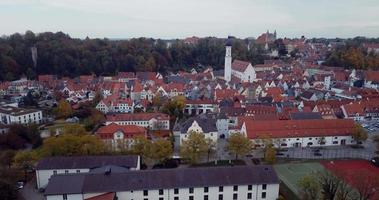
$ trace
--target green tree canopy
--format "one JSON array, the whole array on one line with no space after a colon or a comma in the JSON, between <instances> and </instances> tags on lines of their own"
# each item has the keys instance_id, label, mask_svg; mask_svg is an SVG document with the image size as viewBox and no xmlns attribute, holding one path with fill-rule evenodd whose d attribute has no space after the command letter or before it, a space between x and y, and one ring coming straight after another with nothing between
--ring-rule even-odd
<instances>
[{"instance_id":1,"label":"green tree canopy","mask_svg":"<svg viewBox=\"0 0 379 200\"><path fill-rule=\"evenodd\" d=\"M352 134L353 139L358 143L361 142L366 141L368 137L368 135L366 131L361 125L357 124L355 124Z\"/></svg>"},{"instance_id":2,"label":"green tree canopy","mask_svg":"<svg viewBox=\"0 0 379 200\"><path fill-rule=\"evenodd\" d=\"M203 156L207 153L208 148L209 148L206 140L204 134L195 132L191 132L190 134L189 132L187 139L184 140L180 148L180 153L182 158L188 159L191 164L196 164L201 158Z\"/></svg>"},{"instance_id":3,"label":"green tree canopy","mask_svg":"<svg viewBox=\"0 0 379 200\"><path fill-rule=\"evenodd\" d=\"M44 157L45 156L65 156L88 155L97 155L105 153L106 151L105 145L99 139L94 136L90 135L81 135L65 134L59 135L61 136L47 138L44 142L41 150Z\"/></svg>"},{"instance_id":4,"label":"green tree canopy","mask_svg":"<svg viewBox=\"0 0 379 200\"><path fill-rule=\"evenodd\" d=\"M303 177L297 183L300 189L300 195L302 200L319 200L321 188L316 176L311 175L307 175Z\"/></svg>"},{"instance_id":5,"label":"green tree canopy","mask_svg":"<svg viewBox=\"0 0 379 200\"><path fill-rule=\"evenodd\" d=\"M230 135L228 139L228 143L227 148L230 153L235 154L235 159L238 159L238 156L242 156L247 154L252 151L253 145L252 141L247 138L244 134L240 133L234 133Z\"/></svg>"},{"instance_id":6,"label":"green tree canopy","mask_svg":"<svg viewBox=\"0 0 379 200\"><path fill-rule=\"evenodd\" d=\"M170 141L162 138L160 138L151 143L150 153L149 157L153 160L159 163L162 163L167 160L171 158L173 153L173 149L172 145Z\"/></svg>"}]
</instances>

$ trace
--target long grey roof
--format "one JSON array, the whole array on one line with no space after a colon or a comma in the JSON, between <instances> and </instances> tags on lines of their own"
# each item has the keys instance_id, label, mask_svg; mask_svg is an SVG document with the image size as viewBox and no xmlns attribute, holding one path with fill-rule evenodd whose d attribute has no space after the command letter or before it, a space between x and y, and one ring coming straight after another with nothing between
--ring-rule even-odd
<instances>
[{"instance_id":1,"label":"long grey roof","mask_svg":"<svg viewBox=\"0 0 379 200\"><path fill-rule=\"evenodd\" d=\"M220 186L243 185L266 184L278 184L279 180L272 166L261 165L259 166L245 166L223 167L193 168L168 169L154 170L145 170L131 171L124 173L98 174L85 173L83 174L69 174L53 175L50 180L48 185L45 191L45 195L69 194L105 192L114 192L121 191L142 190L165 189L179 188Z\"/></svg>"},{"instance_id":2,"label":"long grey roof","mask_svg":"<svg viewBox=\"0 0 379 200\"><path fill-rule=\"evenodd\" d=\"M37 165L37 170L58 169L91 169L105 166L109 165L122 166L120 167L135 168L138 164L138 156L132 155L125 156L84 156L62 157L53 157L45 158L39 161Z\"/></svg>"}]
</instances>

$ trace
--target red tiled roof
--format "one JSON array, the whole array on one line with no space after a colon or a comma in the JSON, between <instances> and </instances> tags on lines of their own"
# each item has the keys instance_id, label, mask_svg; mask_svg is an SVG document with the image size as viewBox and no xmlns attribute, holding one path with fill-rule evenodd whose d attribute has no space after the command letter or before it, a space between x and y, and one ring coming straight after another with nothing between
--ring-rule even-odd
<instances>
[{"instance_id":1,"label":"red tiled roof","mask_svg":"<svg viewBox=\"0 0 379 200\"><path fill-rule=\"evenodd\" d=\"M215 92L215 98L218 100L228 99L233 97L239 94L238 93L236 90L232 89L216 89Z\"/></svg>"},{"instance_id":2,"label":"red tiled roof","mask_svg":"<svg viewBox=\"0 0 379 200\"><path fill-rule=\"evenodd\" d=\"M249 105L247 106L246 107L246 113L249 114L275 114L276 112L276 108L274 106L258 105Z\"/></svg>"},{"instance_id":3,"label":"red tiled roof","mask_svg":"<svg viewBox=\"0 0 379 200\"><path fill-rule=\"evenodd\" d=\"M249 65L251 63L249 62L238 60L234 60L232 64L232 69L237 71L244 72Z\"/></svg>"},{"instance_id":4,"label":"red tiled roof","mask_svg":"<svg viewBox=\"0 0 379 200\"><path fill-rule=\"evenodd\" d=\"M351 135L354 125L354 121L347 119L341 119L319 120L283 120L261 121L255 121L251 119L244 119L245 122L248 138L255 139L263 135L268 135L272 138L279 138L302 137L331 136L338 136Z\"/></svg>"},{"instance_id":5,"label":"red tiled roof","mask_svg":"<svg viewBox=\"0 0 379 200\"><path fill-rule=\"evenodd\" d=\"M365 74L366 80L370 81L374 81L379 82L379 71L366 71Z\"/></svg>"},{"instance_id":6,"label":"red tiled roof","mask_svg":"<svg viewBox=\"0 0 379 200\"><path fill-rule=\"evenodd\" d=\"M113 123L110 124L102 127L98 129L98 130L96 133L99 138L100 136L100 139L108 139L113 138L113 134L118 131L120 131L124 133L124 137L127 138L132 138L139 135L144 136L146 131L146 129L142 127L134 125L120 125Z\"/></svg>"},{"instance_id":7,"label":"red tiled roof","mask_svg":"<svg viewBox=\"0 0 379 200\"><path fill-rule=\"evenodd\" d=\"M355 114L364 115L364 110L363 105L359 102L355 102L350 104L344 105L343 106L345 110L348 115L348 116L355 115L353 116L357 115Z\"/></svg>"}]
</instances>

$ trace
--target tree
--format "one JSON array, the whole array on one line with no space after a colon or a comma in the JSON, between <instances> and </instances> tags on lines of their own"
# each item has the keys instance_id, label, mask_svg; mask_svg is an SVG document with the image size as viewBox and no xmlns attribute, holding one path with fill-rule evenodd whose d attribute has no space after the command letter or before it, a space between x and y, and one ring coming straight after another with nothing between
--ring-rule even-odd
<instances>
[{"instance_id":1,"label":"tree","mask_svg":"<svg viewBox=\"0 0 379 200\"><path fill-rule=\"evenodd\" d=\"M373 196L378 193L379 177L379 175L375 175L364 169L362 170L354 173L352 180L354 180L354 186L358 193L358 200L368 200L372 199Z\"/></svg>"},{"instance_id":2,"label":"tree","mask_svg":"<svg viewBox=\"0 0 379 200\"><path fill-rule=\"evenodd\" d=\"M328 171L323 171L325 172L319 173L317 174L320 186L321 186L323 199L328 200L334 200L340 187L343 182L343 180L335 175Z\"/></svg>"},{"instance_id":3,"label":"tree","mask_svg":"<svg viewBox=\"0 0 379 200\"><path fill-rule=\"evenodd\" d=\"M358 145L359 143L367 140L368 136L367 132L365 130L361 125L357 124L355 124L354 127L352 134L353 139L357 142Z\"/></svg>"},{"instance_id":4,"label":"tree","mask_svg":"<svg viewBox=\"0 0 379 200\"><path fill-rule=\"evenodd\" d=\"M273 146L273 141L271 137L267 134L263 134L258 136L258 140L259 144L263 145L265 147L269 146Z\"/></svg>"},{"instance_id":5,"label":"tree","mask_svg":"<svg viewBox=\"0 0 379 200\"><path fill-rule=\"evenodd\" d=\"M235 158L237 161L238 157L238 156L242 156L247 154L252 151L253 145L253 144L244 134L240 133L234 133L229 136L228 141L227 148L230 153L235 154Z\"/></svg>"},{"instance_id":6,"label":"tree","mask_svg":"<svg viewBox=\"0 0 379 200\"><path fill-rule=\"evenodd\" d=\"M353 190L352 189L348 184L346 181L342 181L339 186L336 196L336 200L348 200L352 199L353 194Z\"/></svg>"},{"instance_id":7,"label":"tree","mask_svg":"<svg viewBox=\"0 0 379 200\"><path fill-rule=\"evenodd\" d=\"M68 124L64 126L63 129L62 133L65 134L79 135L83 135L87 134L86 130L85 129L82 125L78 124Z\"/></svg>"},{"instance_id":8,"label":"tree","mask_svg":"<svg viewBox=\"0 0 379 200\"><path fill-rule=\"evenodd\" d=\"M298 181L298 185L300 189L300 195L302 200L315 200L319 199L320 195L320 191L321 189L316 177L313 175L307 175L303 177Z\"/></svg>"},{"instance_id":9,"label":"tree","mask_svg":"<svg viewBox=\"0 0 379 200\"><path fill-rule=\"evenodd\" d=\"M13 160L14 155L15 157L16 152L12 150L4 150L0 152L0 161L2 166L8 166L6 167L10 168Z\"/></svg>"},{"instance_id":10,"label":"tree","mask_svg":"<svg viewBox=\"0 0 379 200\"><path fill-rule=\"evenodd\" d=\"M0 199L5 200L13 200L17 199L17 192L15 186L2 180L0 180Z\"/></svg>"},{"instance_id":11,"label":"tree","mask_svg":"<svg viewBox=\"0 0 379 200\"><path fill-rule=\"evenodd\" d=\"M159 162L157 163L162 163L172 157L173 151L172 145L170 141L165 139L160 138L151 143L152 144L150 149L149 158L151 158L153 160Z\"/></svg>"},{"instance_id":12,"label":"tree","mask_svg":"<svg viewBox=\"0 0 379 200\"><path fill-rule=\"evenodd\" d=\"M60 118L66 118L72 115L73 111L70 104L66 101L63 99L61 99L58 104L58 106L56 110L57 117Z\"/></svg>"},{"instance_id":13,"label":"tree","mask_svg":"<svg viewBox=\"0 0 379 200\"><path fill-rule=\"evenodd\" d=\"M131 146L131 152L136 155L140 155L143 159L145 159L149 158L151 150L151 141L150 141L145 137L141 136L140 136L133 138L133 143Z\"/></svg>"},{"instance_id":14,"label":"tree","mask_svg":"<svg viewBox=\"0 0 379 200\"><path fill-rule=\"evenodd\" d=\"M264 150L264 161L268 163L273 164L276 162L276 152L275 148L271 145L267 146Z\"/></svg>"},{"instance_id":15,"label":"tree","mask_svg":"<svg viewBox=\"0 0 379 200\"><path fill-rule=\"evenodd\" d=\"M194 132L190 132L187 139L183 141L181 146L180 149L180 153L182 157L188 159L191 164L195 164L199 161L201 157L207 153L207 148L208 150L207 143L205 137L202 133Z\"/></svg>"},{"instance_id":16,"label":"tree","mask_svg":"<svg viewBox=\"0 0 379 200\"><path fill-rule=\"evenodd\" d=\"M87 155L97 155L105 153L106 149L104 143L94 136L90 135L81 135L63 134L59 136L47 138L44 142L41 151L44 156L66 156Z\"/></svg>"},{"instance_id":17,"label":"tree","mask_svg":"<svg viewBox=\"0 0 379 200\"><path fill-rule=\"evenodd\" d=\"M96 91L94 98L92 100L92 106L94 107L101 101L103 97L101 91L99 90L100 91Z\"/></svg>"},{"instance_id":18,"label":"tree","mask_svg":"<svg viewBox=\"0 0 379 200\"><path fill-rule=\"evenodd\" d=\"M183 96L177 96L171 99L163 105L162 109L162 113L163 112L169 115L173 120L174 122L177 118L181 119L183 116L183 110L185 107L185 97Z\"/></svg>"},{"instance_id":19,"label":"tree","mask_svg":"<svg viewBox=\"0 0 379 200\"><path fill-rule=\"evenodd\" d=\"M216 143L210 138L206 138L207 155L207 162L209 162L211 155L215 153L216 147Z\"/></svg>"},{"instance_id":20,"label":"tree","mask_svg":"<svg viewBox=\"0 0 379 200\"><path fill-rule=\"evenodd\" d=\"M28 178L27 175L28 175L27 171L32 169L33 168L40 157L40 155L35 151L18 151L14 157L13 161L13 165L16 167L24 170L24 179L26 182Z\"/></svg>"}]
</instances>

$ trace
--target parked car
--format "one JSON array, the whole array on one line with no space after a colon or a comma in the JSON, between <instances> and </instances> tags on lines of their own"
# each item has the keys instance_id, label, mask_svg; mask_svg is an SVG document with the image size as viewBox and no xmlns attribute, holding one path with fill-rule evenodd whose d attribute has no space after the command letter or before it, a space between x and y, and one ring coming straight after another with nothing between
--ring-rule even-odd
<instances>
[{"instance_id":1,"label":"parked car","mask_svg":"<svg viewBox=\"0 0 379 200\"><path fill-rule=\"evenodd\" d=\"M314 156L321 156L323 155L319 152L316 152L315 151Z\"/></svg>"},{"instance_id":2,"label":"parked car","mask_svg":"<svg viewBox=\"0 0 379 200\"><path fill-rule=\"evenodd\" d=\"M373 157L371 160L371 164L372 162L375 166L379 167L379 157Z\"/></svg>"},{"instance_id":3,"label":"parked car","mask_svg":"<svg viewBox=\"0 0 379 200\"><path fill-rule=\"evenodd\" d=\"M22 189L24 186L24 182L22 181L18 181L16 184L16 188L18 189Z\"/></svg>"}]
</instances>

